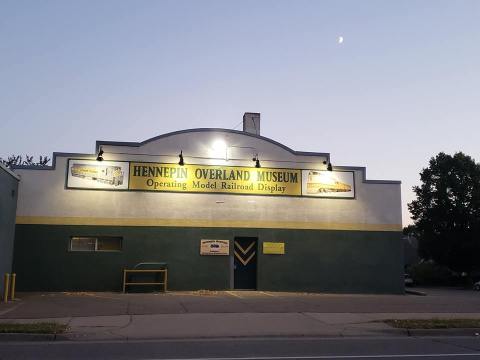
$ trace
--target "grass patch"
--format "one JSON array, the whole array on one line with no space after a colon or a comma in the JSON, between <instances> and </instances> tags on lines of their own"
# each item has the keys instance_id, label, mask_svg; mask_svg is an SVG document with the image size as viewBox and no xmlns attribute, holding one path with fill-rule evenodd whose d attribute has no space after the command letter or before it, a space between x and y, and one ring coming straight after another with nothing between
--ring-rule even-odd
<instances>
[{"instance_id":1,"label":"grass patch","mask_svg":"<svg viewBox=\"0 0 480 360\"><path fill-rule=\"evenodd\" d=\"M0 323L0 333L19 333L42 334L55 334L64 333L67 329L67 325L51 322L38 323L21 324L17 323Z\"/></svg>"},{"instance_id":2,"label":"grass patch","mask_svg":"<svg viewBox=\"0 0 480 360\"><path fill-rule=\"evenodd\" d=\"M463 328L480 328L480 319L412 319L400 320L390 319L388 320L384 320L383 322L395 328L410 329L440 329Z\"/></svg>"}]
</instances>

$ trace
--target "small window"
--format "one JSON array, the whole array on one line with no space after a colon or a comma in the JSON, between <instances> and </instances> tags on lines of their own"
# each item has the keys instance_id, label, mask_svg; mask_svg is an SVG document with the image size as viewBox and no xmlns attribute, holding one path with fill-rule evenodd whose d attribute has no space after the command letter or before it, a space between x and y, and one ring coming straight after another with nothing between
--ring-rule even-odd
<instances>
[{"instance_id":1,"label":"small window","mask_svg":"<svg viewBox=\"0 0 480 360\"><path fill-rule=\"evenodd\" d=\"M71 239L70 246L70 250L73 251L95 251L96 247L96 238L88 237L72 237Z\"/></svg>"},{"instance_id":2,"label":"small window","mask_svg":"<svg viewBox=\"0 0 480 360\"><path fill-rule=\"evenodd\" d=\"M87 251L91 252L102 251L122 251L122 237L103 236L101 237L72 237L70 241L70 251Z\"/></svg>"},{"instance_id":3,"label":"small window","mask_svg":"<svg viewBox=\"0 0 480 360\"><path fill-rule=\"evenodd\" d=\"M97 240L97 251L121 251L122 249L122 238L120 237L98 237Z\"/></svg>"}]
</instances>

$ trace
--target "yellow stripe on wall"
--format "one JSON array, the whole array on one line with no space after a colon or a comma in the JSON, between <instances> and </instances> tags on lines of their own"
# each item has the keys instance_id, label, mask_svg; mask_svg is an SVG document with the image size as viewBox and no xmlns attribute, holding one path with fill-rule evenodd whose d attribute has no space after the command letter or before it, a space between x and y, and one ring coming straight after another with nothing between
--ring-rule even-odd
<instances>
[{"instance_id":1,"label":"yellow stripe on wall","mask_svg":"<svg viewBox=\"0 0 480 360\"><path fill-rule=\"evenodd\" d=\"M208 227L221 228L225 227L242 228L294 229L330 230L369 231L402 231L402 224L374 224L352 223L309 222L275 221L265 221L219 220L188 219L166 219L120 218L104 218L82 217L57 217L17 216L16 224L60 225L120 226L152 226L175 227Z\"/></svg>"}]
</instances>

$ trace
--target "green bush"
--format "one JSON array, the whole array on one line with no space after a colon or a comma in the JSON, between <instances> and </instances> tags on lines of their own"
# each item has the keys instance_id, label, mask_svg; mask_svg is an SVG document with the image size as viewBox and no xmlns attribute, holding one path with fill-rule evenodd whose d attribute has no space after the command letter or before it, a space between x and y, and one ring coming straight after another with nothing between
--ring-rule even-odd
<instances>
[{"instance_id":1,"label":"green bush","mask_svg":"<svg viewBox=\"0 0 480 360\"><path fill-rule=\"evenodd\" d=\"M462 284L462 278L457 274L446 267L442 266L430 261L426 261L416 264L412 265L408 270L408 272L411 276L415 284L420 285L453 286Z\"/></svg>"}]
</instances>

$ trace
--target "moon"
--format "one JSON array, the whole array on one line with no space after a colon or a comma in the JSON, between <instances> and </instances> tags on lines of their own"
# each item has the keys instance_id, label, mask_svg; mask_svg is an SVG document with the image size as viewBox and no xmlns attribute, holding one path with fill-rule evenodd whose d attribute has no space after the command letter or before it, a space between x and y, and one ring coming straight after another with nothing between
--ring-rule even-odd
<instances>
[{"instance_id":1,"label":"moon","mask_svg":"<svg viewBox=\"0 0 480 360\"><path fill-rule=\"evenodd\" d=\"M343 36L339 36L337 40L338 44L342 44L344 40Z\"/></svg>"}]
</instances>

